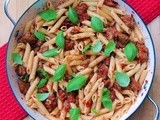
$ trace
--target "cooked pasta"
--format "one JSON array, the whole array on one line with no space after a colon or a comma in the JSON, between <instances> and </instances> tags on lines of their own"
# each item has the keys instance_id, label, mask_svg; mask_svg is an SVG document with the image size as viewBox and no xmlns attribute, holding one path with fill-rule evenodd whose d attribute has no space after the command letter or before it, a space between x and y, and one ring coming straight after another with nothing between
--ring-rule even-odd
<instances>
[{"instance_id":1,"label":"cooked pasta","mask_svg":"<svg viewBox=\"0 0 160 120\"><path fill-rule=\"evenodd\" d=\"M68 120L74 118L81 120L117 120L121 118L135 101L138 93L141 89L147 75L148 49L145 45L143 35L140 30L141 30L135 22L132 16L125 13L115 1L109 0L112 3L105 2L108 0L66 0L56 6L51 0L46 2L46 6L44 10L39 13L35 18L27 22L21 37L17 39L17 45L12 56L15 70L19 78L18 82L21 93L24 94L26 103L31 109L35 109L50 120ZM73 112L76 113L74 117Z\"/></svg>"}]
</instances>

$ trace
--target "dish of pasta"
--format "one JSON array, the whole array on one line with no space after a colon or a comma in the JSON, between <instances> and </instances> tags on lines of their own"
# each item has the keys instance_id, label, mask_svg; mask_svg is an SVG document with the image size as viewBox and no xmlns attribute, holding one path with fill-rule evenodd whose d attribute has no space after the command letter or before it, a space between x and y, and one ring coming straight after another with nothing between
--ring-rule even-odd
<instances>
[{"instance_id":1,"label":"dish of pasta","mask_svg":"<svg viewBox=\"0 0 160 120\"><path fill-rule=\"evenodd\" d=\"M15 71L19 77L18 83L20 91L24 96L26 104L31 108L36 110L50 120L79 120L119 120L123 114L127 113L130 107L136 100L138 93L141 89L147 74L148 50L144 43L144 38L132 15L127 15L114 0L60 0L55 2L59 5L57 6L51 1L47 1L43 11L39 12L35 18L26 23L22 36L17 39L17 44L15 50L12 54L13 64Z\"/></svg>"}]
</instances>

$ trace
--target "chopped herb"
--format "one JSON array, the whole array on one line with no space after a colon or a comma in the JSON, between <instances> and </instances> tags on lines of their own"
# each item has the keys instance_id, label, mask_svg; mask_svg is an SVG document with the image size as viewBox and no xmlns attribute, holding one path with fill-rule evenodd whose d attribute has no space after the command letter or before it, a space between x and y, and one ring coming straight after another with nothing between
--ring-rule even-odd
<instances>
[{"instance_id":1,"label":"chopped herb","mask_svg":"<svg viewBox=\"0 0 160 120\"><path fill-rule=\"evenodd\" d=\"M55 10L49 9L47 10L45 10L39 13L39 16L46 21L49 22L49 21L57 19L57 12Z\"/></svg>"},{"instance_id":2,"label":"chopped herb","mask_svg":"<svg viewBox=\"0 0 160 120\"><path fill-rule=\"evenodd\" d=\"M12 57L13 61L17 64L22 65L23 63L22 59L19 53L12 53Z\"/></svg>"}]
</instances>

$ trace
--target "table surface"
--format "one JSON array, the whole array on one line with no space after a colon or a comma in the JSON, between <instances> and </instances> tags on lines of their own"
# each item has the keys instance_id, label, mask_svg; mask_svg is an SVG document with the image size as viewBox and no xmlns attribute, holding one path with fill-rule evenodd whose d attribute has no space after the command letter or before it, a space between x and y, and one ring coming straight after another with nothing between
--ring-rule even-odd
<instances>
[{"instance_id":1,"label":"table surface","mask_svg":"<svg viewBox=\"0 0 160 120\"><path fill-rule=\"evenodd\" d=\"M160 46L159 48L160 42L160 16L159 16L151 22L148 26L149 29L153 38L156 50L157 64L156 68L156 72L154 82L151 89L149 95L150 93L151 97L159 104L160 107L160 89L159 91L160 80L157 78L160 78L160 61L159 63L160 57ZM1 27L0 32L0 47L4 45L8 40L12 29L13 29L13 25L11 23L7 18L4 13L3 9L4 1L6 0L1 0L0 3L0 12L1 18L0 23ZM139 109L136 112L131 118L131 120L153 120L155 113L155 109L148 99L146 99ZM9 5L9 9L11 16L15 19L13 20L17 20L19 17L27 8L29 6L36 0L23 0L23 3L22 0L11 0L10 4ZM28 117L25 119L29 120L32 119Z\"/></svg>"}]
</instances>

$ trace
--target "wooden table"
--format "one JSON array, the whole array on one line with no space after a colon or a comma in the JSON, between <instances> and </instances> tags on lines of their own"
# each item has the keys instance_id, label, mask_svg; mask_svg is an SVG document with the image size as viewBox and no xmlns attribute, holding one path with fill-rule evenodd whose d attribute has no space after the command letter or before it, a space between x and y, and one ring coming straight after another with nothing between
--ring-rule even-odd
<instances>
[{"instance_id":1,"label":"wooden table","mask_svg":"<svg viewBox=\"0 0 160 120\"><path fill-rule=\"evenodd\" d=\"M160 80L157 78L160 78L160 61L159 63L160 57L160 20L160 16L159 16L148 25L148 27L151 32L154 42L156 49L157 61L157 65L155 77L153 85L150 91L150 93L151 97L159 104L160 107L160 88L159 90L160 84ZM0 3L0 12L1 18L0 23L1 27L0 32L0 47L4 45L8 40L10 34L13 27L13 26L11 23L4 14L3 8L4 2L6 0L1 0ZM150 103L148 99L146 99L141 107L136 112L131 118L131 120L153 120L155 114L155 110L153 105ZM30 5L37 0L11 0L9 7L9 11L10 11L12 17L13 17L16 21L19 17L28 7ZM26 119L30 120L32 118L27 117Z\"/></svg>"}]
</instances>

